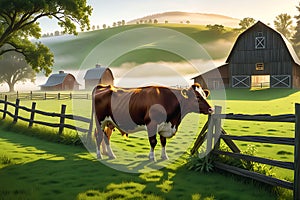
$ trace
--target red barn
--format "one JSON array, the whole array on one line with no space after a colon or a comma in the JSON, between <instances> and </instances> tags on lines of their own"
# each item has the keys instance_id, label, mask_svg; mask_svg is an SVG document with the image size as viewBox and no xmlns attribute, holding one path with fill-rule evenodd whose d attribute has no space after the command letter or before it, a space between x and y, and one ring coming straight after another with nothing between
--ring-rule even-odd
<instances>
[{"instance_id":1,"label":"red barn","mask_svg":"<svg viewBox=\"0 0 300 200\"><path fill-rule=\"evenodd\" d=\"M50 91L70 90L79 90L79 86L80 84L78 83L73 75L69 73L65 73L64 71L59 71L59 73L57 74L53 74L50 76L45 84L40 86L41 88L41 90Z\"/></svg>"}]
</instances>

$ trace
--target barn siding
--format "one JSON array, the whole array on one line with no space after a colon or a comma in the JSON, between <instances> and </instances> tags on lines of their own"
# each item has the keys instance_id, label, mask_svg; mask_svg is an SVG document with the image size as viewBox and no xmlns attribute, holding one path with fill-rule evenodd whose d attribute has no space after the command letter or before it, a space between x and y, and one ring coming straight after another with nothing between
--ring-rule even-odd
<instances>
[{"instance_id":1,"label":"barn siding","mask_svg":"<svg viewBox=\"0 0 300 200\"><path fill-rule=\"evenodd\" d=\"M241 75L264 75L262 74L279 75L283 74L286 75L292 75L292 65L293 61L285 44L280 34L279 34L270 28L266 26L261 23L259 23L254 26L243 33L236 42L236 43L228 61L231 69L232 76ZM259 31L263 33L262 34L265 38L265 49L255 49L255 39ZM255 68L256 63L264 63L264 71L257 71Z\"/></svg>"},{"instance_id":2,"label":"barn siding","mask_svg":"<svg viewBox=\"0 0 300 200\"><path fill-rule=\"evenodd\" d=\"M257 23L242 33L238 38L226 61L226 65L227 72L223 66L194 78L195 82L204 83L209 87L212 88L212 82L219 77L214 71L218 69L220 73L225 86L245 87L246 85L250 87L249 81L252 75L270 75L271 87L300 88L300 67L298 58L288 42L284 40L284 36L261 22L257 22ZM255 48L255 39L258 35L258 32L261 32L263 37L265 37L265 48L259 49ZM256 63L264 63L264 70L256 70Z\"/></svg>"}]
</instances>

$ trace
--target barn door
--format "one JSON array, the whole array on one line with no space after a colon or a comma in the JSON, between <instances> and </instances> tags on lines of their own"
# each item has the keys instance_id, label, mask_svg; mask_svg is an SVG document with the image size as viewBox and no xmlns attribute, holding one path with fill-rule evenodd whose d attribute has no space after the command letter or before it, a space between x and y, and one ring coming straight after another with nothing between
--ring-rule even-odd
<instances>
[{"instance_id":1,"label":"barn door","mask_svg":"<svg viewBox=\"0 0 300 200\"><path fill-rule=\"evenodd\" d=\"M291 76L289 75L272 75L270 79L270 82L271 88L290 88L291 86Z\"/></svg>"},{"instance_id":2,"label":"barn door","mask_svg":"<svg viewBox=\"0 0 300 200\"><path fill-rule=\"evenodd\" d=\"M233 76L232 79L232 87L235 88L250 88L251 83L250 78L250 76Z\"/></svg>"}]
</instances>

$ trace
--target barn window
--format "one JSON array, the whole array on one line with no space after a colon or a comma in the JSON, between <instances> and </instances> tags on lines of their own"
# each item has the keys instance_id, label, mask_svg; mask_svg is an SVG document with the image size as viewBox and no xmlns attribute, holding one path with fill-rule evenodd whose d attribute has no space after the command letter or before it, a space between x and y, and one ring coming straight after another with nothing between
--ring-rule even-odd
<instances>
[{"instance_id":1,"label":"barn window","mask_svg":"<svg viewBox=\"0 0 300 200\"><path fill-rule=\"evenodd\" d=\"M256 63L256 70L259 71L263 71L264 69L264 63Z\"/></svg>"},{"instance_id":2,"label":"barn window","mask_svg":"<svg viewBox=\"0 0 300 200\"><path fill-rule=\"evenodd\" d=\"M264 49L265 47L265 37L261 36L257 37L255 39L255 48L258 49Z\"/></svg>"}]
</instances>

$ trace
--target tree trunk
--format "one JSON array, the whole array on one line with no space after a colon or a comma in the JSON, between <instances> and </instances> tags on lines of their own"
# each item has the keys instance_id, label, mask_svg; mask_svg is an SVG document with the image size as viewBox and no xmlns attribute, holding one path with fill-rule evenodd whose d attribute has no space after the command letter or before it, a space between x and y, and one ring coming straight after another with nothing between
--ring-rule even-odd
<instances>
[{"instance_id":1,"label":"tree trunk","mask_svg":"<svg viewBox=\"0 0 300 200\"><path fill-rule=\"evenodd\" d=\"M15 92L14 88L14 84L12 83L8 83L9 87L9 92Z\"/></svg>"}]
</instances>

